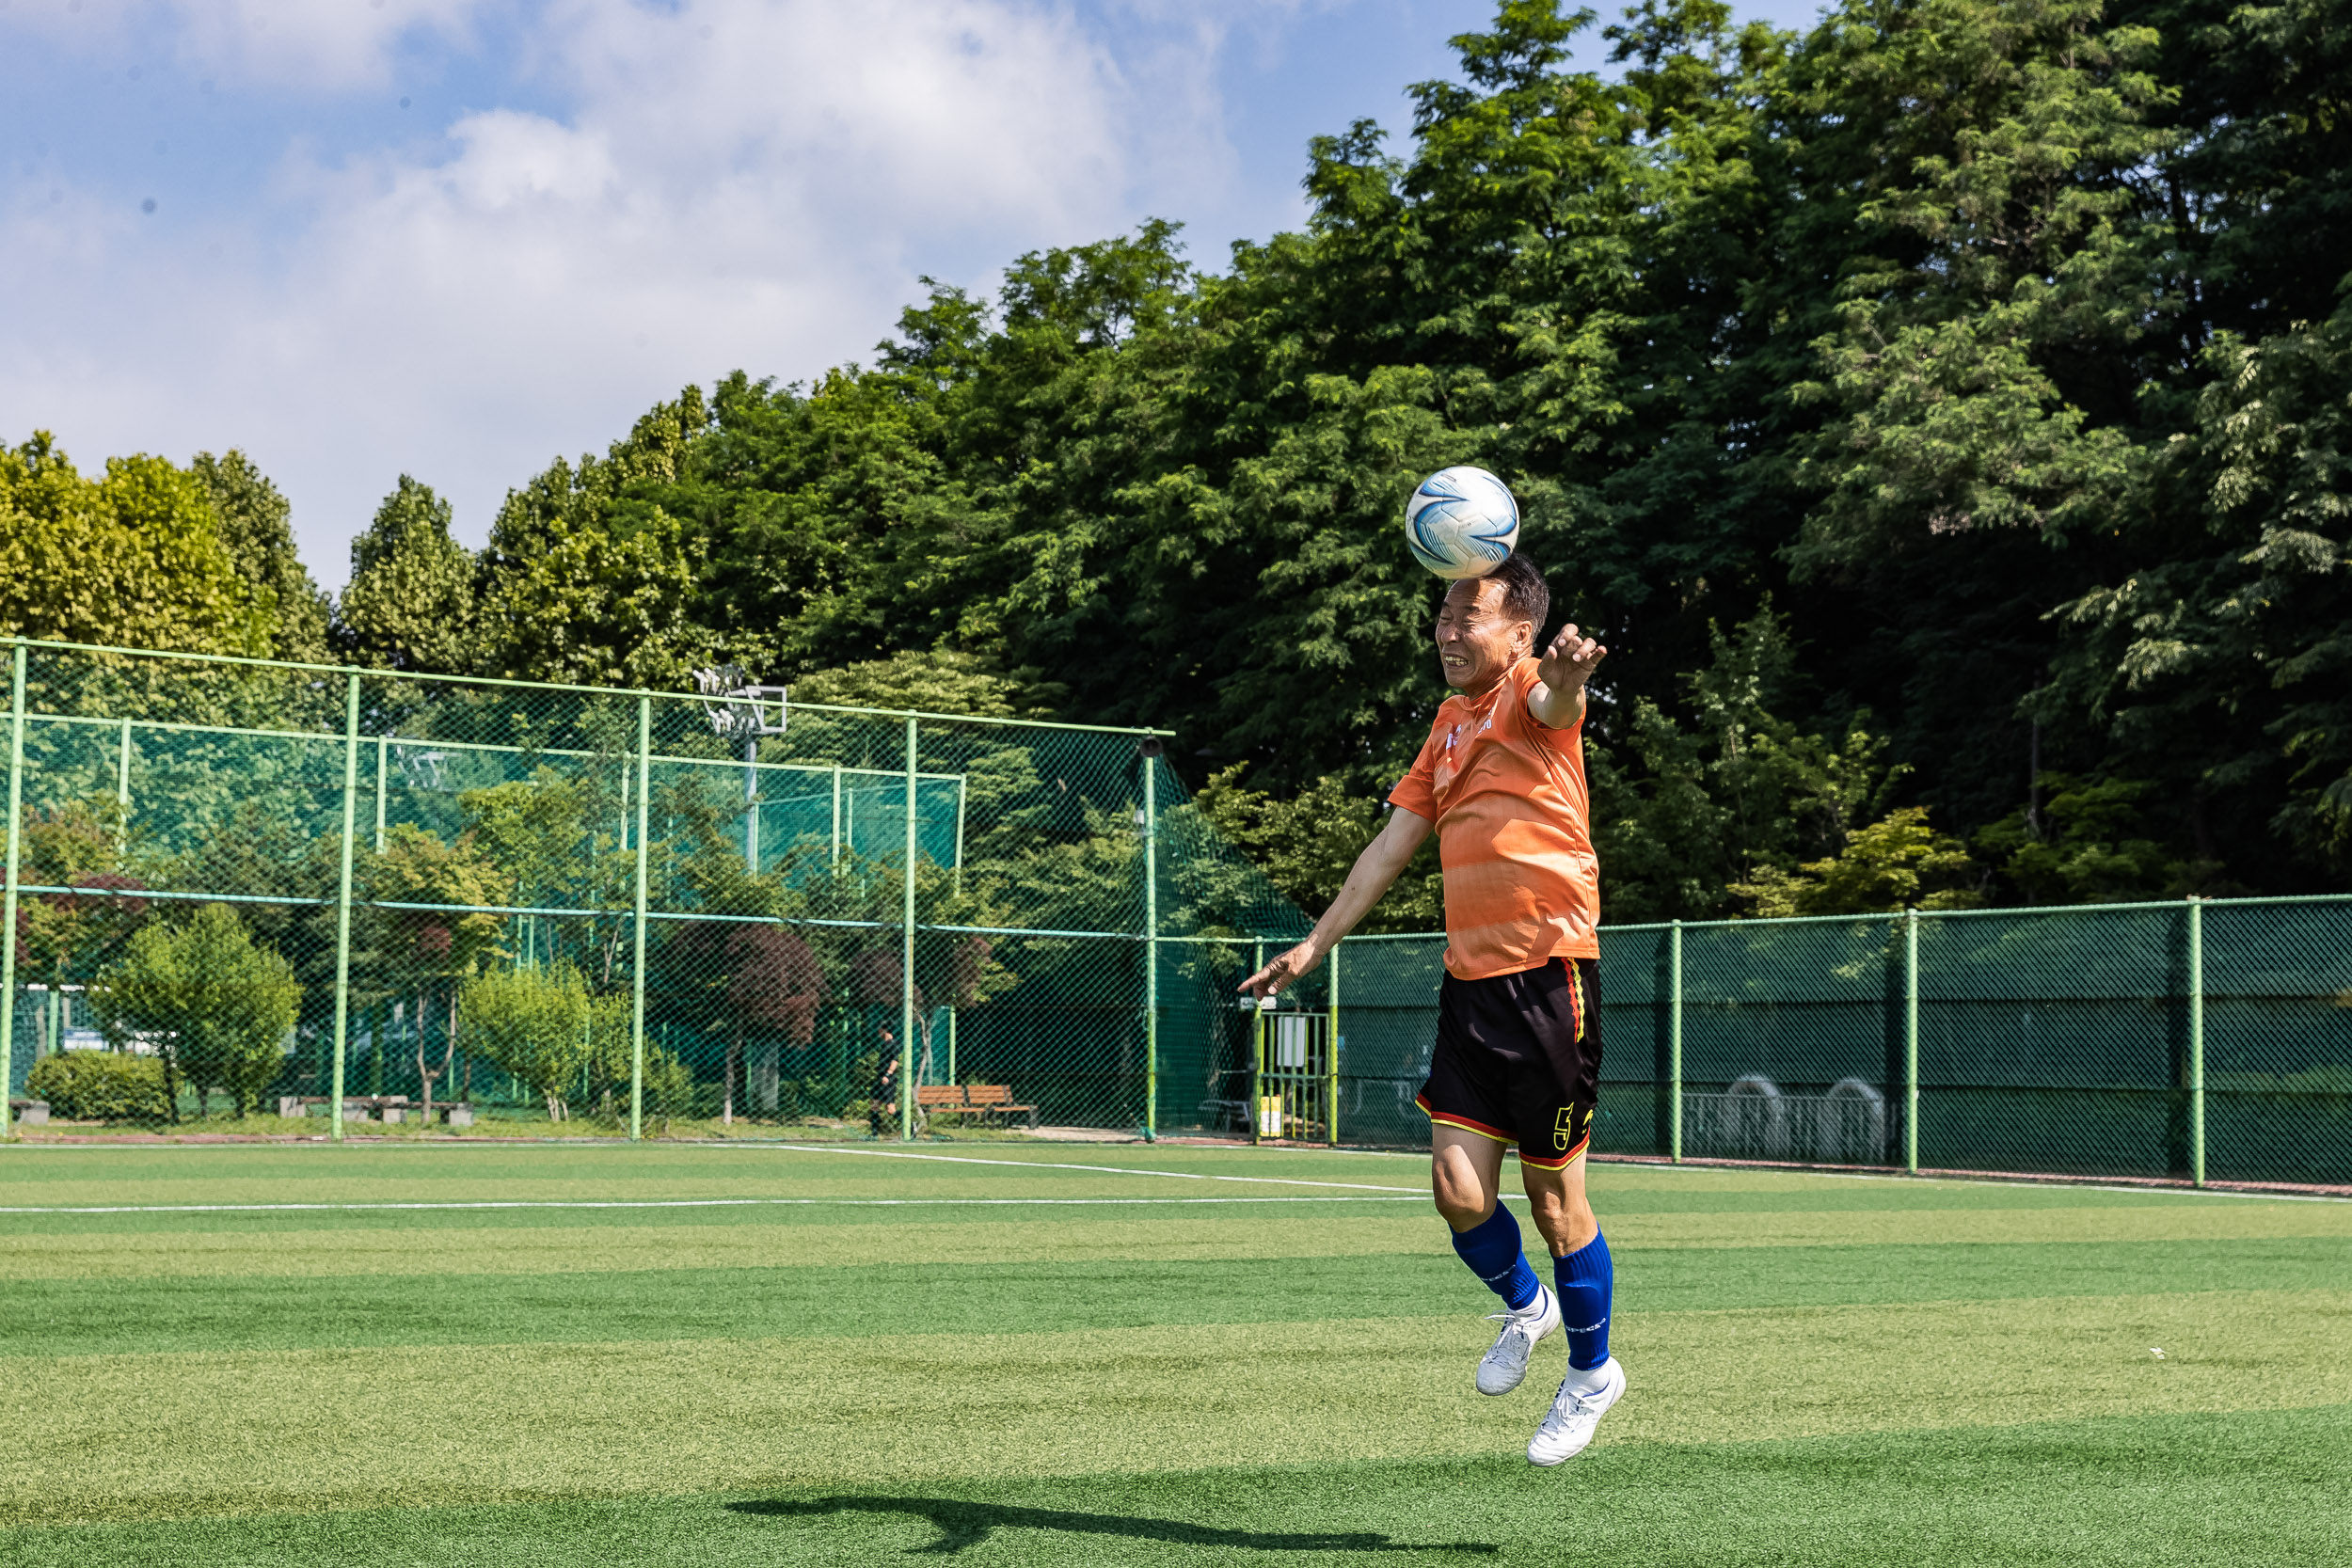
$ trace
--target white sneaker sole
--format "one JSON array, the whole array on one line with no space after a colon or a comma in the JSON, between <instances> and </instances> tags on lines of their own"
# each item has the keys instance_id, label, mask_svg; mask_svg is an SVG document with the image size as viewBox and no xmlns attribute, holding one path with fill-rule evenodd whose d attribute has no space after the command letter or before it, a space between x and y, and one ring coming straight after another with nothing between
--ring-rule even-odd
<instances>
[{"instance_id":1,"label":"white sneaker sole","mask_svg":"<svg viewBox=\"0 0 2352 1568\"><path fill-rule=\"evenodd\" d=\"M1593 1440L1600 1421L1623 1396L1629 1385L1629 1380L1622 1368L1613 1357L1609 1365L1616 1370L1613 1385L1606 1386L1597 1397L1600 1404L1569 1445L1556 1452L1539 1451L1538 1445L1545 1434L1542 1426L1529 1444L1527 1454L1530 1465L1546 1467L1559 1465L1583 1451Z\"/></svg>"}]
</instances>

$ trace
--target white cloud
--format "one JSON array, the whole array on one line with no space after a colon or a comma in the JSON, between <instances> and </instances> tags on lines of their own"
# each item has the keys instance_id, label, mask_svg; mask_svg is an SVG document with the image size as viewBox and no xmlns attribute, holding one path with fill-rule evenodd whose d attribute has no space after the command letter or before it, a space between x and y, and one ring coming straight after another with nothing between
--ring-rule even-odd
<instances>
[{"instance_id":1,"label":"white cloud","mask_svg":"<svg viewBox=\"0 0 2352 1568\"><path fill-rule=\"evenodd\" d=\"M471 40L477 15L490 8L485 0L62 0L58 3L19 4L7 19L12 27L54 41L96 59L160 57L227 86L256 84L317 93L381 86L389 77L397 45L421 39L460 43Z\"/></svg>"},{"instance_id":2,"label":"white cloud","mask_svg":"<svg viewBox=\"0 0 2352 1568\"><path fill-rule=\"evenodd\" d=\"M611 0L557 0L529 36L532 82L564 105L560 115L491 107L456 118L439 142L337 159L292 147L255 206L220 221L133 215L26 189L0 218L0 293L42 304L0 329L0 436L49 425L85 464L112 451L246 448L292 496L306 558L325 582L341 580L348 541L403 469L451 495L464 533L479 540L501 495L558 453L600 447L655 399L734 367L800 378L868 348L929 270L976 282L1016 251L1115 232L1138 218L1137 182L1149 177L1156 211L1171 184L1217 180L1227 163L1204 53L1176 49L1124 63L1070 13L1026 0L697 0L673 11ZM369 82L407 28L466 26L464 3L278 7L183 4L184 48L228 68Z\"/></svg>"}]
</instances>

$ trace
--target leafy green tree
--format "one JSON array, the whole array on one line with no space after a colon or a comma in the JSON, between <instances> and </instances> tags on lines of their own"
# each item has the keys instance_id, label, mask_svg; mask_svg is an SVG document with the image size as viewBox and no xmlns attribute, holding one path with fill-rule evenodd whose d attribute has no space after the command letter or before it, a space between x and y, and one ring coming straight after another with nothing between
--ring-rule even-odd
<instances>
[{"instance_id":1,"label":"leafy green tree","mask_svg":"<svg viewBox=\"0 0 2352 1568\"><path fill-rule=\"evenodd\" d=\"M223 456L199 451L188 466L210 498L223 547L249 586L254 603L265 608L275 622L269 657L301 662L329 662L334 657L330 637L331 605L299 560L291 528L289 501L243 451L232 449Z\"/></svg>"},{"instance_id":2,"label":"leafy green tree","mask_svg":"<svg viewBox=\"0 0 2352 1568\"><path fill-rule=\"evenodd\" d=\"M269 652L277 627L271 608L258 598L223 538L203 480L151 455L110 458L103 479L85 479L45 431L0 453L0 635L214 654L256 655Z\"/></svg>"},{"instance_id":3,"label":"leafy green tree","mask_svg":"<svg viewBox=\"0 0 2352 1568\"><path fill-rule=\"evenodd\" d=\"M431 488L404 474L377 512L369 530L352 544L351 577L338 606L338 627L345 649L358 662L380 668L443 673L469 673L477 660L478 614L473 557L451 535L451 509Z\"/></svg>"},{"instance_id":4,"label":"leafy green tree","mask_svg":"<svg viewBox=\"0 0 2352 1568\"><path fill-rule=\"evenodd\" d=\"M2213 882L2214 867L2193 867L2167 851L2145 809L2154 787L2141 780L2083 780L2056 771L2040 777L2042 800L1979 832L1972 848L1997 870L2006 892L2026 904L2055 905L2144 900L2188 893L2227 894L2229 887Z\"/></svg>"},{"instance_id":5,"label":"leafy green tree","mask_svg":"<svg viewBox=\"0 0 2352 1568\"><path fill-rule=\"evenodd\" d=\"M476 1050L543 1097L551 1121L567 1119L568 1101L596 1052L594 1000L580 974L567 964L548 969L495 969L468 975L459 986L459 1008Z\"/></svg>"},{"instance_id":6,"label":"leafy green tree","mask_svg":"<svg viewBox=\"0 0 2352 1568\"><path fill-rule=\"evenodd\" d=\"M21 895L14 935L20 967L47 984L53 996L68 982L87 978L141 925L151 906L140 895L145 884L133 873L130 843L117 801L102 799L46 808L25 806L19 823L20 877L24 884L87 891Z\"/></svg>"},{"instance_id":7,"label":"leafy green tree","mask_svg":"<svg viewBox=\"0 0 2352 1568\"><path fill-rule=\"evenodd\" d=\"M1283 895L1307 911L1319 913L1336 897L1358 856L1381 828L1386 806L1368 795L1348 792L1340 777L1327 775L1287 800L1245 787L1241 781L1248 764L1236 764L1216 772L1192 803L1226 839L1251 856ZM1366 933L1428 931L1443 927L1443 904L1435 834L1359 928Z\"/></svg>"},{"instance_id":8,"label":"leafy green tree","mask_svg":"<svg viewBox=\"0 0 2352 1568\"><path fill-rule=\"evenodd\" d=\"M162 1052L171 1075L196 1087L199 1116L208 1116L211 1091L225 1091L238 1116L251 1111L279 1069L286 1041L295 1024L302 988L283 957L255 944L229 905L206 903L184 925L150 924L133 934L123 954L102 970L88 995L110 1042L120 1052L147 1043Z\"/></svg>"},{"instance_id":9,"label":"leafy green tree","mask_svg":"<svg viewBox=\"0 0 2352 1568\"><path fill-rule=\"evenodd\" d=\"M1973 908L1981 905L1980 871L1959 840L1933 832L1926 807L1905 807L1851 832L1837 855L1804 863L1792 872L1766 865L1749 881L1733 884L1729 892L1750 903L1753 914L1762 918L1883 912L1908 909L1938 910Z\"/></svg>"},{"instance_id":10,"label":"leafy green tree","mask_svg":"<svg viewBox=\"0 0 2352 1568\"><path fill-rule=\"evenodd\" d=\"M2204 355L2212 379L2198 398L2195 423L2156 462L2130 531L2143 557L2138 568L2077 598L2059 613L2068 644L2037 705L2048 721L2106 730L2117 762L2188 802L2198 861L2220 861L2220 843L2282 839L2316 869L2352 870L2352 306L2324 323L2300 326L2255 345L2223 333Z\"/></svg>"},{"instance_id":11,"label":"leafy green tree","mask_svg":"<svg viewBox=\"0 0 2352 1568\"><path fill-rule=\"evenodd\" d=\"M1806 857L1837 853L1855 826L1883 809L1899 773L1883 764L1884 743L1867 733L1867 713L1854 714L1841 742L1808 734L1776 712L1792 696L1797 651L1786 622L1769 608L1729 635L1711 627L1711 663L1687 679L1687 723L1646 699L1638 700L1628 737L1615 755L1588 750L1604 909L1615 922L1713 917L1729 911L1735 887L1789 870Z\"/></svg>"},{"instance_id":12,"label":"leafy green tree","mask_svg":"<svg viewBox=\"0 0 2352 1568\"><path fill-rule=\"evenodd\" d=\"M396 824L369 867L368 892L372 900L399 905L442 906L382 911L386 930L382 952L389 986L413 999L416 1022L413 1037L426 1122L431 1120L434 1085L454 1063L459 1046L462 991L468 979L500 954L506 922L486 909L500 906L507 885L498 866L469 832L451 844L412 823ZM443 1050L437 1063L429 1053L430 1022L437 1013L444 1020Z\"/></svg>"},{"instance_id":13,"label":"leafy green tree","mask_svg":"<svg viewBox=\"0 0 2352 1568\"><path fill-rule=\"evenodd\" d=\"M483 660L492 673L542 680L652 687L682 685L689 670L715 660L723 642L739 655L759 645L716 636L696 614L707 555L703 535L644 493L677 483L691 441L708 426L707 404L700 388L689 387L675 403L657 405L601 460L583 454L576 467L561 459L521 489L508 493L482 559Z\"/></svg>"}]
</instances>

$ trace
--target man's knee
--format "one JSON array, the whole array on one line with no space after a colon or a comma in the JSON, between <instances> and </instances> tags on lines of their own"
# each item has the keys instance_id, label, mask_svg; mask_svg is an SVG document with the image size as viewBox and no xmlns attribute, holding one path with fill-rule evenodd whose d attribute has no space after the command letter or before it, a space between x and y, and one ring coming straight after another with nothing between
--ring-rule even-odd
<instances>
[{"instance_id":1,"label":"man's knee","mask_svg":"<svg viewBox=\"0 0 2352 1568\"><path fill-rule=\"evenodd\" d=\"M1433 1171L1433 1197L1437 1210L1452 1227L1457 1230L1467 1229L1484 1222L1493 1212L1498 1196L1473 1174L1454 1169L1441 1163Z\"/></svg>"}]
</instances>

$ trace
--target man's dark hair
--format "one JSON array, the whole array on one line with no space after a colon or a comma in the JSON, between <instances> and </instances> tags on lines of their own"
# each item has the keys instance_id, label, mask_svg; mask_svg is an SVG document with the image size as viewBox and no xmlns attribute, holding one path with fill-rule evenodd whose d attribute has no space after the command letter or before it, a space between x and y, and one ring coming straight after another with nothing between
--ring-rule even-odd
<instances>
[{"instance_id":1,"label":"man's dark hair","mask_svg":"<svg viewBox=\"0 0 2352 1568\"><path fill-rule=\"evenodd\" d=\"M1525 556L1514 553L1487 577L1503 584L1502 610L1512 621L1526 620L1533 626L1532 638L1540 644L1550 605L1549 589L1539 568Z\"/></svg>"}]
</instances>

